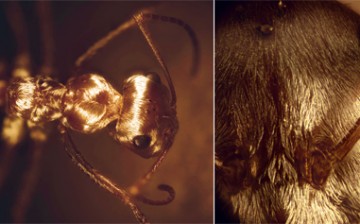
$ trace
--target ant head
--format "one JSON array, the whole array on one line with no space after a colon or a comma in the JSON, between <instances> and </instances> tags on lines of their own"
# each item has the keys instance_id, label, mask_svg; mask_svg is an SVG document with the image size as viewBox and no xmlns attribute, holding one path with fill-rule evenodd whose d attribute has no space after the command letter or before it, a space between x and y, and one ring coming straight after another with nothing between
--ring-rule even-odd
<instances>
[{"instance_id":1,"label":"ant head","mask_svg":"<svg viewBox=\"0 0 360 224\"><path fill-rule=\"evenodd\" d=\"M125 81L123 89L123 105L120 117L116 125L116 131L112 134L115 139L137 154L145 158L157 156L162 151L170 148L172 144L178 128L178 123L176 115L175 105L171 103L169 91L162 83L160 77L154 73L144 75L140 74L131 76Z\"/></svg>"}]
</instances>

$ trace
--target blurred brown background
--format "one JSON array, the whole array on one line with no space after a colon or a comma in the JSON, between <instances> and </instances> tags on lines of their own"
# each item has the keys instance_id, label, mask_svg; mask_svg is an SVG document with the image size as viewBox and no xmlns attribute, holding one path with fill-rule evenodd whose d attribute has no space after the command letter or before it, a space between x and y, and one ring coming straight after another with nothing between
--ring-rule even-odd
<instances>
[{"instance_id":1,"label":"blurred brown background","mask_svg":"<svg viewBox=\"0 0 360 224\"><path fill-rule=\"evenodd\" d=\"M86 50L89 46L136 12L150 6L154 13L179 18L191 25L199 39L201 54L198 74L194 77L189 75L192 59L192 48L190 40L185 31L177 26L165 23L153 22L148 26L170 70L178 97L177 109L180 128L169 154L152 180L145 188L145 194L152 198L161 198L166 196L156 189L157 184L164 183L173 186L176 191L176 198L170 205L157 207L137 203L151 222L204 223L212 222L213 212L213 135L213 112L212 39L212 2L52 2L54 26L56 67L55 76L64 83L74 73L73 66L76 58ZM135 222L132 212L118 200L95 184L72 163L65 152L54 124L44 152L39 179L32 202L27 213L27 222ZM84 69L99 71L121 92L123 80L137 70L162 72L140 32L135 27L114 40L93 58L84 64ZM110 177L121 186L128 186L148 170L154 159L145 160L116 144L105 131L92 135L84 135L74 134L76 143L79 149L90 162L105 175ZM20 172L15 167L6 186L2 190L0 196L0 221L10 221L8 213ZM21 3L30 27L36 25L36 15L33 11L35 2ZM34 27L31 34L33 55L38 54L38 49L41 43L33 37L37 31ZM19 152L15 166L24 164L26 153ZM0 52L4 57L11 58L12 51L4 47ZM4 37L0 46L5 46L7 41L12 44L11 40ZM2 20L0 28L7 27ZM35 57L35 63L39 62L39 57ZM24 146L20 151L27 150ZM4 19L3 13L0 18Z\"/></svg>"}]
</instances>

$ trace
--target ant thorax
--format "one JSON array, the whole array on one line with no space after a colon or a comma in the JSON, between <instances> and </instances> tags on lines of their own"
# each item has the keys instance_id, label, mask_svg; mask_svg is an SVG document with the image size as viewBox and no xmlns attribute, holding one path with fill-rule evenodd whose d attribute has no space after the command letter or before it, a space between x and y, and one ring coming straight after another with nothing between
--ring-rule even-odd
<instances>
[{"instance_id":1,"label":"ant thorax","mask_svg":"<svg viewBox=\"0 0 360 224\"><path fill-rule=\"evenodd\" d=\"M83 75L74 77L69 80L66 86L67 90L62 100L63 110L63 117L61 118L61 122L64 126L76 131L88 134L89 133L93 133L104 128L111 122L119 118L122 107L122 96L112 87L110 83L106 81L104 77L94 74Z\"/></svg>"},{"instance_id":2,"label":"ant thorax","mask_svg":"<svg viewBox=\"0 0 360 224\"><path fill-rule=\"evenodd\" d=\"M71 78L66 85L64 85L48 77L23 77L13 79L9 84L6 96L7 112L10 116L19 117L25 120L29 120L35 123L44 123L59 119L62 125L76 131L87 134L92 133L103 128L109 123L119 117L121 106L121 95L101 76L94 74L87 74Z\"/></svg>"}]
</instances>

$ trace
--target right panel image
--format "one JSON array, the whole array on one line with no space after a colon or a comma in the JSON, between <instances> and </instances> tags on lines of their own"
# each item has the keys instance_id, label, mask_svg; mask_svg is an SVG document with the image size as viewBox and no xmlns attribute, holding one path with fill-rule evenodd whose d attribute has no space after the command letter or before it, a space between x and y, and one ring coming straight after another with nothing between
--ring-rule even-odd
<instances>
[{"instance_id":1,"label":"right panel image","mask_svg":"<svg viewBox=\"0 0 360 224\"><path fill-rule=\"evenodd\" d=\"M241 2L230 2L216 1L215 44L215 145L216 223L232 222L251 223L360 223L360 42L360 17L353 6L336 1L328 2L295 2L291 1Z\"/></svg>"}]
</instances>

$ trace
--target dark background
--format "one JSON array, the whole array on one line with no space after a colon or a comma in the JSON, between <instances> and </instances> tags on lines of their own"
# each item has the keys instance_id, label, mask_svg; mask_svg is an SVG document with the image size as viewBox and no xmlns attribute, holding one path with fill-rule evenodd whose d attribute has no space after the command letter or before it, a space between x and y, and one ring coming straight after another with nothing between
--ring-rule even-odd
<instances>
[{"instance_id":1,"label":"dark background","mask_svg":"<svg viewBox=\"0 0 360 224\"><path fill-rule=\"evenodd\" d=\"M165 196L156 190L156 186L161 183L169 184L176 189L176 198L171 204L159 207L137 203L151 222L212 222L213 212L213 141L212 132L213 128L212 101L213 87L212 68L213 54L212 43L212 2L68 2L52 2L55 45L55 67L54 76L63 82L76 73L74 69L74 62L90 45L124 21L128 20L134 13L146 7L152 7L154 13L175 17L183 20L190 24L198 36L201 50L201 56L198 74L194 77L190 76L192 53L191 43L185 31L174 25L156 22L148 26L170 70L178 97L177 109L180 128L169 154L152 180L145 188L145 194L152 198L161 198ZM72 163L66 154L56 129L56 122L53 122L48 141L41 161L39 179L27 215L26 221L31 222L135 222L132 212L118 200L95 184ZM84 69L98 71L120 91L123 80L137 70L154 71L161 74L161 70L140 32L136 29L132 29L114 40L93 58L84 64ZM104 131L93 135L74 134L77 147L94 166L121 186L128 186L148 170L154 159L145 160L116 144ZM5 186L1 189L0 200L0 222L11 222L9 214L22 172L26 167L29 150L25 141L18 149L14 165ZM21 3L30 33L30 42L34 63L34 75L41 60L39 56L41 42L38 37L37 18L34 8L35 2ZM6 22L4 12L5 3L0 3L0 56L10 62L14 54L14 42Z\"/></svg>"}]
</instances>

